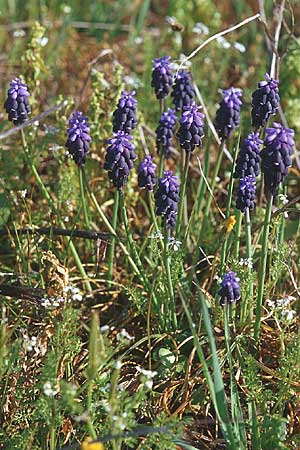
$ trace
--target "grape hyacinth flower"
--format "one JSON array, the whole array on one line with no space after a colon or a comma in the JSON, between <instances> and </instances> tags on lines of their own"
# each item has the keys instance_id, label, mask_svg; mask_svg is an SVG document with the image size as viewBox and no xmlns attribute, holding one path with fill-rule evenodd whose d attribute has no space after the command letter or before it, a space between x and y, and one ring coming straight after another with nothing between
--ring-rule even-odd
<instances>
[{"instance_id":1,"label":"grape hyacinth flower","mask_svg":"<svg viewBox=\"0 0 300 450\"><path fill-rule=\"evenodd\" d=\"M223 275L221 284L221 288L219 292L220 297L221 297L220 301L220 305L223 306L228 306L233 303L237 302L241 297L240 286L239 281L240 281L235 272L231 271L230 271Z\"/></svg>"},{"instance_id":2,"label":"grape hyacinth flower","mask_svg":"<svg viewBox=\"0 0 300 450\"><path fill-rule=\"evenodd\" d=\"M167 228L174 228L176 224L176 219L178 208L180 186L178 182L177 176L173 175L172 171L165 171L163 177L159 179L158 188L155 194L156 214L159 216L164 216L165 221Z\"/></svg>"},{"instance_id":3,"label":"grape hyacinth flower","mask_svg":"<svg viewBox=\"0 0 300 450\"><path fill-rule=\"evenodd\" d=\"M288 169L292 164L291 158L295 144L294 141L294 130L287 128L285 128L279 123L274 122L272 128L266 128L266 135L264 143L264 147L261 153L262 163L262 169L265 179L266 191L275 196L277 193L279 185L288 173Z\"/></svg>"},{"instance_id":4,"label":"grape hyacinth flower","mask_svg":"<svg viewBox=\"0 0 300 450\"><path fill-rule=\"evenodd\" d=\"M259 137L259 133L251 132L244 140L239 153L234 174L234 178L243 178L247 176L251 176L256 177L259 175L260 167L260 159L261 161L260 152L260 147L263 142Z\"/></svg>"},{"instance_id":5,"label":"grape hyacinth flower","mask_svg":"<svg viewBox=\"0 0 300 450\"><path fill-rule=\"evenodd\" d=\"M87 117L83 116L83 113L79 111L75 111L71 116L69 120L69 127L67 131L68 135L68 139L65 145L73 159L79 167L85 164L86 158L89 151L89 145L91 138L89 134L90 130Z\"/></svg>"},{"instance_id":6,"label":"grape hyacinth flower","mask_svg":"<svg viewBox=\"0 0 300 450\"><path fill-rule=\"evenodd\" d=\"M236 208L242 212L245 213L246 209L250 210L254 209L255 203L256 184L255 179L253 176L246 176L245 178L241 178L239 182L239 186L237 194Z\"/></svg>"},{"instance_id":7,"label":"grape hyacinth flower","mask_svg":"<svg viewBox=\"0 0 300 450\"><path fill-rule=\"evenodd\" d=\"M177 111L183 110L183 107L192 105L194 103L195 91L192 85L191 80L191 73L181 69L176 77L175 81L171 95L173 98L173 103Z\"/></svg>"},{"instance_id":8,"label":"grape hyacinth flower","mask_svg":"<svg viewBox=\"0 0 300 450\"><path fill-rule=\"evenodd\" d=\"M251 114L252 118L252 125L257 129L261 127L265 126L268 120L271 115L275 115L279 107L279 100L280 100L278 87L279 81L270 77L267 72L265 75L265 81L258 82L258 89L252 93L252 110Z\"/></svg>"},{"instance_id":9,"label":"grape hyacinth flower","mask_svg":"<svg viewBox=\"0 0 300 450\"><path fill-rule=\"evenodd\" d=\"M144 158L144 160L139 164L138 171L138 186L142 188L146 188L149 191L153 191L153 189L156 183L156 165L153 161L151 156L149 155Z\"/></svg>"},{"instance_id":10,"label":"grape hyacinth flower","mask_svg":"<svg viewBox=\"0 0 300 450\"><path fill-rule=\"evenodd\" d=\"M28 120L28 116L31 112L29 103L29 99L30 93L29 93L27 84L23 83L20 78L16 78L10 82L10 86L7 92L7 98L4 104L4 107L8 115L8 119L16 125L21 124Z\"/></svg>"},{"instance_id":11,"label":"grape hyacinth flower","mask_svg":"<svg viewBox=\"0 0 300 450\"><path fill-rule=\"evenodd\" d=\"M182 116L180 120L180 127L177 136L180 142L180 146L186 150L186 152L190 152L194 150L196 146L202 146L202 139L204 135L203 126L204 128L204 114L200 113L198 105L192 104L194 105L184 107Z\"/></svg>"},{"instance_id":12,"label":"grape hyacinth flower","mask_svg":"<svg viewBox=\"0 0 300 450\"><path fill-rule=\"evenodd\" d=\"M113 183L116 188L121 192L126 184L130 171L133 167L133 161L137 158L134 149L134 145L131 143L132 137L128 134L122 131L117 131L112 138L108 140L109 145L106 152L105 160L104 169L108 171L109 178Z\"/></svg>"},{"instance_id":13,"label":"grape hyacinth flower","mask_svg":"<svg viewBox=\"0 0 300 450\"><path fill-rule=\"evenodd\" d=\"M215 123L218 134L220 138L224 139L228 139L234 130L240 123L240 111L242 103L240 97L242 97L242 90L232 87L228 89L223 91L223 98L217 111Z\"/></svg>"},{"instance_id":14,"label":"grape hyacinth flower","mask_svg":"<svg viewBox=\"0 0 300 450\"><path fill-rule=\"evenodd\" d=\"M158 154L161 150L167 159L171 153L171 147L175 129L177 118L175 111L170 108L165 112L163 113L159 121L159 124L156 130L156 141Z\"/></svg>"},{"instance_id":15,"label":"grape hyacinth flower","mask_svg":"<svg viewBox=\"0 0 300 450\"><path fill-rule=\"evenodd\" d=\"M117 105L117 109L113 112L113 131L115 132L120 131L124 131L125 133L129 133L135 128L137 124L136 113L137 105L137 101L135 97L135 91L130 92L123 91Z\"/></svg>"},{"instance_id":16,"label":"grape hyacinth flower","mask_svg":"<svg viewBox=\"0 0 300 450\"><path fill-rule=\"evenodd\" d=\"M161 100L169 94L173 81L173 74L172 69L170 63L170 56L165 56L160 58L154 59L153 64L152 75L152 79L151 86L154 88L157 99Z\"/></svg>"}]
</instances>

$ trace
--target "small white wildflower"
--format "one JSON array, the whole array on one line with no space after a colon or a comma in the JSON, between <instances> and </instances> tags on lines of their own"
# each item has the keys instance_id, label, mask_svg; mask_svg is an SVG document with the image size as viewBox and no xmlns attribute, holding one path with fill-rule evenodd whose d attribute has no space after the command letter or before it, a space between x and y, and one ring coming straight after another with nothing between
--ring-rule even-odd
<instances>
[{"instance_id":1,"label":"small white wildflower","mask_svg":"<svg viewBox=\"0 0 300 450\"><path fill-rule=\"evenodd\" d=\"M70 220L69 216L65 216L64 219L65 222L69 222L69 218Z\"/></svg>"},{"instance_id":2,"label":"small white wildflower","mask_svg":"<svg viewBox=\"0 0 300 450\"><path fill-rule=\"evenodd\" d=\"M156 232L148 237L151 239L163 239L164 236L163 235L161 232Z\"/></svg>"},{"instance_id":3,"label":"small white wildflower","mask_svg":"<svg viewBox=\"0 0 300 450\"><path fill-rule=\"evenodd\" d=\"M78 302L82 301L83 297L81 294L76 293L76 295L75 293L72 297L72 300L76 301L80 301Z\"/></svg>"},{"instance_id":4,"label":"small white wildflower","mask_svg":"<svg viewBox=\"0 0 300 450\"><path fill-rule=\"evenodd\" d=\"M199 35L201 34L208 35L209 33L209 28L204 24L200 22L199 22L197 23L196 23L192 30L192 32Z\"/></svg>"},{"instance_id":5,"label":"small white wildflower","mask_svg":"<svg viewBox=\"0 0 300 450\"><path fill-rule=\"evenodd\" d=\"M278 197L282 204L282 205L286 205L289 201L287 195L283 194L279 194Z\"/></svg>"},{"instance_id":6,"label":"small white wildflower","mask_svg":"<svg viewBox=\"0 0 300 450\"><path fill-rule=\"evenodd\" d=\"M34 126L37 127L39 126L39 121L37 120L35 121L34 122Z\"/></svg>"},{"instance_id":7,"label":"small white wildflower","mask_svg":"<svg viewBox=\"0 0 300 450\"><path fill-rule=\"evenodd\" d=\"M18 29L20 30L15 30L13 33L13 37L17 38L24 37L26 33L25 32L23 29Z\"/></svg>"},{"instance_id":8,"label":"small white wildflower","mask_svg":"<svg viewBox=\"0 0 300 450\"><path fill-rule=\"evenodd\" d=\"M182 242L172 237L170 237L169 240L169 245L176 253L180 248L180 247L182 244Z\"/></svg>"},{"instance_id":9,"label":"small white wildflower","mask_svg":"<svg viewBox=\"0 0 300 450\"><path fill-rule=\"evenodd\" d=\"M221 36L216 39L217 42L221 47L225 49L229 49L231 46L231 44L222 36Z\"/></svg>"},{"instance_id":10,"label":"small white wildflower","mask_svg":"<svg viewBox=\"0 0 300 450\"><path fill-rule=\"evenodd\" d=\"M244 53L246 52L246 48L243 44L239 42L235 42L233 45L235 49L239 51L240 53Z\"/></svg>"},{"instance_id":11,"label":"small white wildflower","mask_svg":"<svg viewBox=\"0 0 300 450\"><path fill-rule=\"evenodd\" d=\"M49 40L46 36L44 36L40 38L39 37L37 41L38 43L41 47L45 47L47 44Z\"/></svg>"},{"instance_id":12,"label":"small white wildflower","mask_svg":"<svg viewBox=\"0 0 300 450\"><path fill-rule=\"evenodd\" d=\"M122 365L122 364L121 360L117 360L115 363L115 367L117 370L121 369Z\"/></svg>"},{"instance_id":13,"label":"small white wildflower","mask_svg":"<svg viewBox=\"0 0 300 450\"><path fill-rule=\"evenodd\" d=\"M287 211L285 211L284 213L284 217L286 220L289 216Z\"/></svg>"},{"instance_id":14,"label":"small white wildflower","mask_svg":"<svg viewBox=\"0 0 300 450\"><path fill-rule=\"evenodd\" d=\"M107 325L102 326L100 328L100 332L103 333L107 333L105 332L109 331L110 327Z\"/></svg>"},{"instance_id":15,"label":"small white wildflower","mask_svg":"<svg viewBox=\"0 0 300 450\"><path fill-rule=\"evenodd\" d=\"M142 44L143 42L143 38L141 36L137 36L134 40L135 44L138 45Z\"/></svg>"},{"instance_id":16,"label":"small white wildflower","mask_svg":"<svg viewBox=\"0 0 300 450\"><path fill-rule=\"evenodd\" d=\"M268 305L269 306L272 308L275 308L276 305L275 302L269 299L267 299L266 302Z\"/></svg>"},{"instance_id":17,"label":"small white wildflower","mask_svg":"<svg viewBox=\"0 0 300 450\"><path fill-rule=\"evenodd\" d=\"M190 67L192 63L190 61L186 61L187 56L186 55L182 53L183 54L180 54L179 60L173 61L172 62L170 65L173 69L174 71L179 69L179 67L182 69L186 69ZM181 63L184 62L184 63L182 66ZM177 36L181 37L181 35L179 35Z\"/></svg>"},{"instance_id":18,"label":"small white wildflower","mask_svg":"<svg viewBox=\"0 0 300 450\"><path fill-rule=\"evenodd\" d=\"M143 86L143 84L139 79L139 78L135 76L125 75L123 79L125 84L132 87L133 88L137 89Z\"/></svg>"},{"instance_id":19,"label":"small white wildflower","mask_svg":"<svg viewBox=\"0 0 300 450\"><path fill-rule=\"evenodd\" d=\"M277 300L276 303L278 307L285 307L289 305L293 299L293 297L292 296L288 296L288 297L280 299Z\"/></svg>"},{"instance_id":20,"label":"small white wildflower","mask_svg":"<svg viewBox=\"0 0 300 450\"><path fill-rule=\"evenodd\" d=\"M62 9L63 13L68 14L70 14L72 10L72 9L69 5L65 4L66 5L63 5Z\"/></svg>"},{"instance_id":21,"label":"small white wildflower","mask_svg":"<svg viewBox=\"0 0 300 450\"><path fill-rule=\"evenodd\" d=\"M178 22L175 16L166 16L166 21L169 25L173 25L177 23Z\"/></svg>"},{"instance_id":22,"label":"small white wildflower","mask_svg":"<svg viewBox=\"0 0 300 450\"><path fill-rule=\"evenodd\" d=\"M27 189L22 190L20 192L21 198L24 198L22 199L26 198L27 193Z\"/></svg>"},{"instance_id":23,"label":"small white wildflower","mask_svg":"<svg viewBox=\"0 0 300 450\"><path fill-rule=\"evenodd\" d=\"M296 311L293 310L283 309L281 313L283 317L285 317L287 321L289 321L293 320L296 314Z\"/></svg>"},{"instance_id":24,"label":"small white wildflower","mask_svg":"<svg viewBox=\"0 0 300 450\"><path fill-rule=\"evenodd\" d=\"M50 397L54 397L57 393L58 392L54 389L53 388L50 382L45 382L43 386L43 391L46 396Z\"/></svg>"},{"instance_id":25,"label":"small white wildflower","mask_svg":"<svg viewBox=\"0 0 300 450\"><path fill-rule=\"evenodd\" d=\"M126 340L130 341L134 339L134 337L129 334L125 329L120 329L122 330L118 333L116 337L118 342L125 340Z\"/></svg>"},{"instance_id":26,"label":"small white wildflower","mask_svg":"<svg viewBox=\"0 0 300 450\"><path fill-rule=\"evenodd\" d=\"M147 389L150 390L152 389L153 385L153 381L151 380L147 380L144 384Z\"/></svg>"}]
</instances>

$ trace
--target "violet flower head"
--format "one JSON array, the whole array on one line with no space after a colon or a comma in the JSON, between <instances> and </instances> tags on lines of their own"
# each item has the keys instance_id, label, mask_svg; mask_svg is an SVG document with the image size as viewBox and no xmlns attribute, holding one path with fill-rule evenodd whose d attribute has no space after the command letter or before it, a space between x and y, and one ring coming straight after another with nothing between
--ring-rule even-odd
<instances>
[{"instance_id":1,"label":"violet flower head","mask_svg":"<svg viewBox=\"0 0 300 450\"><path fill-rule=\"evenodd\" d=\"M236 208L245 214L246 209L250 210L254 209L255 204L256 184L255 178L251 176L247 176L239 180L239 186L237 194Z\"/></svg>"},{"instance_id":2,"label":"violet flower head","mask_svg":"<svg viewBox=\"0 0 300 450\"><path fill-rule=\"evenodd\" d=\"M239 281L240 281L235 272L230 271L223 275L221 285L219 292L220 298L221 296L220 303L221 306L228 306L233 303L237 302L241 297L240 286Z\"/></svg>"},{"instance_id":3,"label":"violet flower head","mask_svg":"<svg viewBox=\"0 0 300 450\"><path fill-rule=\"evenodd\" d=\"M223 139L228 139L234 130L240 123L240 111L242 103L241 99L242 95L242 90L232 87L228 89L223 91L223 98L219 105L219 109L217 110L215 122L216 127L219 137Z\"/></svg>"},{"instance_id":4,"label":"violet flower head","mask_svg":"<svg viewBox=\"0 0 300 450\"><path fill-rule=\"evenodd\" d=\"M10 86L7 92L7 98L4 104L4 107L8 115L8 119L16 125L21 124L28 120L28 116L31 112L29 103L29 99L30 93L29 93L27 84L23 83L20 78L16 78L10 82Z\"/></svg>"},{"instance_id":5,"label":"violet flower head","mask_svg":"<svg viewBox=\"0 0 300 450\"><path fill-rule=\"evenodd\" d=\"M176 77L175 81L171 95L173 98L173 103L177 111L183 110L183 107L192 105L194 103L195 91L192 85L191 80L191 73L181 69Z\"/></svg>"},{"instance_id":6,"label":"violet flower head","mask_svg":"<svg viewBox=\"0 0 300 450\"><path fill-rule=\"evenodd\" d=\"M109 178L113 183L116 188L120 191L125 187L130 171L133 167L133 162L136 158L133 144L131 143L132 137L128 134L122 131L117 131L112 138L108 140L109 145L107 149L105 160L104 169L108 171Z\"/></svg>"},{"instance_id":7,"label":"violet flower head","mask_svg":"<svg viewBox=\"0 0 300 450\"><path fill-rule=\"evenodd\" d=\"M261 153L262 163L262 170L264 174L265 180L266 191L274 196L276 195L280 184L288 173L288 169L292 164L292 160L291 158L295 144L294 141L294 130L287 128L285 128L279 123L274 122L272 128L266 128L266 135L264 143L264 147Z\"/></svg>"},{"instance_id":8,"label":"violet flower head","mask_svg":"<svg viewBox=\"0 0 300 450\"><path fill-rule=\"evenodd\" d=\"M167 228L171 229L175 227L178 209L179 194L180 188L177 177L173 175L172 171L165 171L163 177L159 179L158 184L158 188L155 194L156 215L164 217Z\"/></svg>"},{"instance_id":9,"label":"violet flower head","mask_svg":"<svg viewBox=\"0 0 300 450\"><path fill-rule=\"evenodd\" d=\"M113 112L113 131L115 132L120 131L124 131L125 133L129 133L135 128L137 124L136 113L137 105L137 101L135 97L135 91L130 92L123 91L117 105L117 109Z\"/></svg>"},{"instance_id":10,"label":"violet flower head","mask_svg":"<svg viewBox=\"0 0 300 450\"><path fill-rule=\"evenodd\" d=\"M169 93L173 82L173 72L170 64L171 56L165 56L160 58L154 59L153 64L152 75L152 79L151 86L154 88L157 99L162 99L166 97Z\"/></svg>"},{"instance_id":11,"label":"violet flower head","mask_svg":"<svg viewBox=\"0 0 300 450\"><path fill-rule=\"evenodd\" d=\"M236 178L243 178L249 176L258 177L260 170L260 159L261 161L260 152L260 147L263 142L259 137L259 133L251 132L244 140L238 155L234 176Z\"/></svg>"},{"instance_id":12,"label":"violet flower head","mask_svg":"<svg viewBox=\"0 0 300 450\"><path fill-rule=\"evenodd\" d=\"M73 159L78 166L84 165L86 160L87 155L89 152L89 145L91 138L89 134L90 130L87 117L83 116L82 112L78 111L71 114L69 121L69 127L67 131L68 135L68 139L65 145Z\"/></svg>"},{"instance_id":13,"label":"violet flower head","mask_svg":"<svg viewBox=\"0 0 300 450\"><path fill-rule=\"evenodd\" d=\"M193 151L196 146L202 146L202 139L204 135L204 114L200 113L198 105L192 104L194 105L184 107L182 115L180 121L180 127L177 134L180 144L180 146L186 150L186 152Z\"/></svg>"},{"instance_id":14,"label":"violet flower head","mask_svg":"<svg viewBox=\"0 0 300 450\"><path fill-rule=\"evenodd\" d=\"M256 128L265 126L268 120L271 115L275 115L279 107L280 96L279 95L279 89L278 87L279 81L270 77L268 73L265 74L265 81L260 81L258 84L258 89L252 93L252 109L251 113L252 119L252 125Z\"/></svg>"},{"instance_id":15,"label":"violet flower head","mask_svg":"<svg viewBox=\"0 0 300 450\"><path fill-rule=\"evenodd\" d=\"M159 124L156 130L156 142L158 153L162 150L164 155L167 159L171 153L171 149L177 118L176 114L174 110L169 108L166 112L163 113L159 121Z\"/></svg>"},{"instance_id":16,"label":"violet flower head","mask_svg":"<svg viewBox=\"0 0 300 450\"><path fill-rule=\"evenodd\" d=\"M147 190L152 191L156 183L156 165L153 161L152 157L149 155L144 158L144 160L139 164L138 171L138 186L142 188L146 188Z\"/></svg>"}]
</instances>

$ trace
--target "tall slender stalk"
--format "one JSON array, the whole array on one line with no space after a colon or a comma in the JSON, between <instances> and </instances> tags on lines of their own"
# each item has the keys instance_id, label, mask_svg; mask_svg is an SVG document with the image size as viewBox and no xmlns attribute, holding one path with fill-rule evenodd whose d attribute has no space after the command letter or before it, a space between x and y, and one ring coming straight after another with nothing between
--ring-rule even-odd
<instances>
[{"instance_id":1,"label":"tall slender stalk","mask_svg":"<svg viewBox=\"0 0 300 450\"><path fill-rule=\"evenodd\" d=\"M169 236L169 232L166 226L165 225L164 242L164 250L163 255L164 263L167 279L168 290L169 296L169 308L170 316L169 323L172 323L173 328L176 330L177 326L177 321L175 305L175 299L172 280L170 266L170 259L168 253Z\"/></svg>"},{"instance_id":2,"label":"tall slender stalk","mask_svg":"<svg viewBox=\"0 0 300 450\"><path fill-rule=\"evenodd\" d=\"M248 302L249 300L252 301L253 297L253 290L252 267L252 248L251 225L251 220L249 208L247 208L245 212L245 216L246 238L246 254L248 262L248 272L249 276L248 285L248 290L247 301L243 302L243 303L245 310L243 315L242 313L242 318L246 319L248 311L247 312ZM250 307L249 312L249 317L251 321L253 317L253 311L252 307Z\"/></svg>"},{"instance_id":3,"label":"tall slender stalk","mask_svg":"<svg viewBox=\"0 0 300 450\"><path fill-rule=\"evenodd\" d=\"M163 173L164 165L164 160L165 156L161 145L160 144L159 155L160 158L159 163L159 177L162 177ZM164 111L164 99L160 99L159 103L160 105L160 117L161 117Z\"/></svg>"},{"instance_id":4,"label":"tall slender stalk","mask_svg":"<svg viewBox=\"0 0 300 450\"><path fill-rule=\"evenodd\" d=\"M185 198L186 186L188 171L190 159L190 153L192 152L186 152L185 157L185 162L183 172L183 176L181 184L180 195L180 199L179 203L178 214L176 224L175 236L176 240L179 237L182 220L184 204Z\"/></svg>"},{"instance_id":5,"label":"tall slender stalk","mask_svg":"<svg viewBox=\"0 0 300 450\"><path fill-rule=\"evenodd\" d=\"M85 225L87 230L90 231L91 229L90 219L88 210L88 206L86 201L85 192L86 194L84 187L82 171L82 166L78 166L79 177L80 191L82 208L83 212ZM88 245L90 251L92 252L93 250L93 245L91 241L88 241L87 245Z\"/></svg>"},{"instance_id":6,"label":"tall slender stalk","mask_svg":"<svg viewBox=\"0 0 300 450\"><path fill-rule=\"evenodd\" d=\"M241 230L242 215L241 211L237 210L236 217L236 228L235 226L236 232L234 246L234 257L237 261L239 257L240 236L241 232Z\"/></svg>"},{"instance_id":7,"label":"tall slender stalk","mask_svg":"<svg viewBox=\"0 0 300 450\"><path fill-rule=\"evenodd\" d=\"M263 229L261 254L258 290L256 306L256 316L254 328L254 337L257 343L258 342L260 331L261 319L262 305L264 290L264 286L266 274L266 270L268 250L268 240L270 223L272 210L273 201L273 197L271 194L270 196L265 213L264 225Z\"/></svg>"},{"instance_id":8,"label":"tall slender stalk","mask_svg":"<svg viewBox=\"0 0 300 450\"><path fill-rule=\"evenodd\" d=\"M113 270L114 261L115 249L115 244L116 240L114 236L112 236L108 255L108 280L110 281L112 280ZM119 203L119 194L120 196L118 189L115 190L114 199L113 211L112 220L112 226L116 233L118 215Z\"/></svg>"},{"instance_id":9,"label":"tall slender stalk","mask_svg":"<svg viewBox=\"0 0 300 450\"><path fill-rule=\"evenodd\" d=\"M32 159L31 158L23 129L20 129L23 149L26 161L28 164L34 176L38 186L41 191L43 196L48 203L52 211L57 217L58 222L61 228L65 229L65 225L63 221L60 216L59 212L54 203L38 172ZM83 266L81 262L80 258L72 241L70 239L68 244L77 266L79 271L83 277L87 290L91 292L92 288L87 275Z\"/></svg>"}]
</instances>

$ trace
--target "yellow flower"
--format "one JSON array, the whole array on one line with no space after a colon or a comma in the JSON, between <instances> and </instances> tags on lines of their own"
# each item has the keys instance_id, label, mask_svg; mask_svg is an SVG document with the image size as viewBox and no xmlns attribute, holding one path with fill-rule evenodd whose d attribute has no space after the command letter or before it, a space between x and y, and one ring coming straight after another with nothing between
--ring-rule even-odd
<instances>
[{"instance_id":1,"label":"yellow flower","mask_svg":"<svg viewBox=\"0 0 300 450\"><path fill-rule=\"evenodd\" d=\"M226 228L226 233L230 233L233 229L236 223L236 219L234 215L233 215L229 217L225 224Z\"/></svg>"},{"instance_id":2,"label":"yellow flower","mask_svg":"<svg viewBox=\"0 0 300 450\"><path fill-rule=\"evenodd\" d=\"M80 450L105 450L103 444L100 442L91 442L94 440L90 438L87 438L81 445Z\"/></svg>"}]
</instances>

